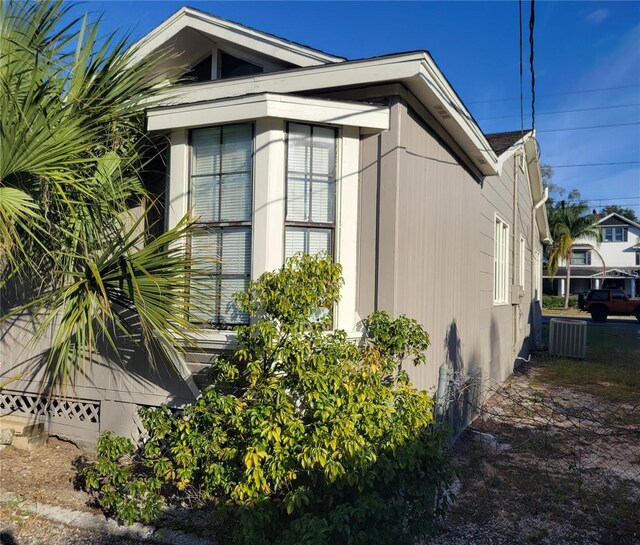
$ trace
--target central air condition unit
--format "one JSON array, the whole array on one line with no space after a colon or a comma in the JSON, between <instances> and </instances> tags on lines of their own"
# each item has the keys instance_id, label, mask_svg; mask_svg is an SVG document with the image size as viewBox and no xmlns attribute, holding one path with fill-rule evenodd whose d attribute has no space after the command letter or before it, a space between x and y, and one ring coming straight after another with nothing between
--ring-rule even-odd
<instances>
[{"instance_id":1,"label":"central air condition unit","mask_svg":"<svg viewBox=\"0 0 640 545\"><path fill-rule=\"evenodd\" d=\"M550 320L549 347L549 353L553 355L566 357L583 359L586 357L587 341L587 322L583 320L570 320L554 318Z\"/></svg>"}]
</instances>

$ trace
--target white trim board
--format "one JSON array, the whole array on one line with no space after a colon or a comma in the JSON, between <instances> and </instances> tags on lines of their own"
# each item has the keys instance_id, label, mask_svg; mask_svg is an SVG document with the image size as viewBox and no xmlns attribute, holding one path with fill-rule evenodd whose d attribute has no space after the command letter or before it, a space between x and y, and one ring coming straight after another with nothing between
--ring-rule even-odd
<instances>
[{"instance_id":1,"label":"white trim board","mask_svg":"<svg viewBox=\"0 0 640 545\"><path fill-rule=\"evenodd\" d=\"M389 107L360 103L302 97L269 93L263 93L257 95L212 101L204 103L182 105L149 109L147 113L149 131L170 130L180 128L189 128L266 118L273 118L356 127L377 131L389 130Z\"/></svg>"},{"instance_id":2,"label":"white trim board","mask_svg":"<svg viewBox=\"0 0 640 545\"><path fill-rule=\"evenodd\" d=\"M163 101L165 105L193 104L219 99L262 93L290 94L316 90L335 89L348 86L367 86L391 82L402 82L431 113L471 159L483 176L498 175L498 158L484 135L427 52L414 52L364 60L344 62L254 75L241 78L227 79L175 87L168 90Z\"/></svg>"},{"instance_id":3,"label":"white trim board","mask_svg":"<svg viewBox=\"0 0 640 545\"><path fill-rule=\"evenodd\" d=\"M344 58L327 54L309 47L294 43L277 37L209 14L189 7L183 7L137 42L131 47L134 52L133 62L139 62L152 52L163 47L167 42L185 28L190 28L200 32L211 39L217 39L232 43L244 48L258 52L283 62L303 67L320 65L330 63L343 62Z\"/></svg>"}]
</instances>

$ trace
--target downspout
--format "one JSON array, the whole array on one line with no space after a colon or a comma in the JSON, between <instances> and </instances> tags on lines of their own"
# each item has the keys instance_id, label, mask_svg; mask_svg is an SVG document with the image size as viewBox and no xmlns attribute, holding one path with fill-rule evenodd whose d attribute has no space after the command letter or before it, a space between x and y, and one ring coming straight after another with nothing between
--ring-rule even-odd
<instances>
[{"instance_id":1,"label":"downspout","mask_svg":"<svg viewBox=\"0 0 640 545\"><path fill-rule=\"evenodd\" d=\"M533 312L540 315L534 317L535 331L533 342L535 350L541 350L544 346L541 327L537 327L541 323L541 293L538 293L534 300L538 286L534 286L532 281L532 289L531 298L533 302ZM533 255L534 251L535 229L535 216L536 212L541 206L545 204L548 199L549 195L548 187L545 187L543 195L540 201L533 205L531 215L531 261L532 267L534 262ZM540 278L538 283L540 284L542 280L542 267L539 272ZM550 241L549 237L547 237L542 241L545 242ZM541 257L540 264L542 264L542 254Z\"/></svg>"}]
</instances>

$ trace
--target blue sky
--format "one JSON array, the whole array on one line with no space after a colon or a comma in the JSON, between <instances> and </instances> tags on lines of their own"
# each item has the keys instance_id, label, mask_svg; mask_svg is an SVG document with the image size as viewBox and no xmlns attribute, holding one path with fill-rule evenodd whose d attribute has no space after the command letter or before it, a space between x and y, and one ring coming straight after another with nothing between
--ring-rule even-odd
<instances>
[{"instance_id":1,"label":"blue sky","mask_svg":"<svg viewBox=\"0 0 640 545\"><path fill-rule=\"evenodd\" d=\"M185 4L246 25L341 56L353 59L403 51L427 49L486 133L520 129L519 83L518 2L200 2L152 1L122 2L112 1L84 2L73 10L103 13L102 31L130 32L132 39L140 38ZM593 208L612 202L633 208L640 217L640 48L640 1L538 2L536 6L535 56L536 92L536 124L543 162L552 165L635 162L636 164L554 169L554 182L568 189L577 188ZM523 1L523 23L525 59L525 127L530 126L530 80L528 66L528 21L530 2ZM572 130L567 128L625 124L607 128Z\"/></svg>"}]
</instances>

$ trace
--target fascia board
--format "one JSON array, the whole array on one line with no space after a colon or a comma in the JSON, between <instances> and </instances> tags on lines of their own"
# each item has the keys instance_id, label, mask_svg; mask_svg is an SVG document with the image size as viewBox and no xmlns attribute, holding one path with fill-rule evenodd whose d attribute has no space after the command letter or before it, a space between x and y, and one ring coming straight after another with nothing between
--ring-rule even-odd
<instances>
[{"instance_id":1,"label":"fascia board","mask_svg":"<svg viewBox=\"0 0 640 545\"><path fill-rule=\"evenodd\" d=\"M426 85L422 85L422 90L427 90L431 95L425 105L438 118L440 123L454 136L464 151L477 165L482 174L489 176L498 174L498 158L483 133L446 79L430 57L425 55L421 65L419 76Z\"/></svg>"},{"instance_id":2,"label":"fascia board","mask_svg":"<svg viewBox=\"0 0 640 545\"><path fill-rule=\"evenodd\" d=\"M431 113L471 159L482 175L489 176L497 174L498 159L485 137L430 58L423 52L396 55L382 58L348 62L269 73L228 80L220 80L171 89L167 92L165 105L205 102L213 100L268 92L283 94L393 82L403 82ZM442 111L448 115L443 117Z\"/></svg>"},{"instance_id":3,"label":"fascia board","mask_svg":"<svg viewBox=\"0 0 640 545\"><path fill-rule=\"evenodd\" d=\"M531 191L534 201L534 205L538 203L544 196L544 187L540 170L537 142L535 138L535 131L532 131L524 143L525 149L526 162L529 176ZM536 221L540 235L541 241L551 241L551 235L546 206L542 205L536 211Z\"/></svg>"},{"instance_id":4,"label":"fascia board","mask_svg":"<svg viewBox=\"0 0 640 545\"><path fill-rule=\"evenodd\" d=\"M177 106L156 108L148 111L148 130L156 131L190 127L196 127L257 119L268 117L345 126L352 126L380 131L389 129L389 108L384 106L267 93L257 95Z\"/></svg>"},{"instance_id":5,"label":"fascia board","mask_svg":"<svg viewBox=\"0 0 640 545\"><path fill-rule=\"evenodd\" d=\"M161 47L180 31L187 27L201 32L213 39L224 40L294 65L304 67L313 66L346 61L343 58L325 54L278 38L189 8L183 8L176 13L131 47L135 51L133 62L137 62L143 59L153 51Z\"/></svg>"}]
</instances>

